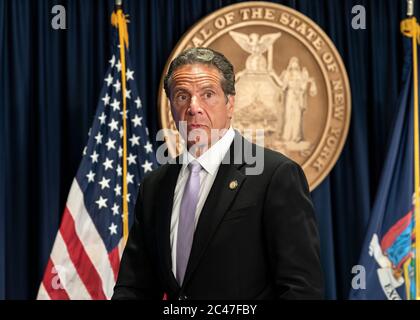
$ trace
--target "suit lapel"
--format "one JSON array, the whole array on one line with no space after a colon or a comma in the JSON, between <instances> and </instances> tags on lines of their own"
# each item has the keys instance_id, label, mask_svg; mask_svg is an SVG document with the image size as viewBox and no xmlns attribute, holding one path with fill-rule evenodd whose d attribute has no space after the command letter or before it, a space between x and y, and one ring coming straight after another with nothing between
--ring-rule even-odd
<instances>
[{"instance_id":1,"label":"suit lapel","mask_svg":"<svg viewBox=\"0 0 420 320\"><path fill-rule=\"evenodd\" d=\"M167 279L167 283L172 286L174 291L178 291L179 286L173 274L172 269L170 237L170 226L173 203L173 198L177 180L181 166L180 164L174 164L168 166L167 172L161 180L160 183L160 191L157 197L156 205L157 221L157 237L158 253L163 264L163 270L164 274Z\"/></svg>"},{"instance_id":2,"label":"suit lapel","mask_svg":"<svg viewBox=\"0 0 420 320\"><path fill-rule=\"evenodd\" d=\"M236 164L230 164L224 159L221 164L215 180L204 205L195 231L193 243L183 285L187 283L198 264L219 224L228 210L232 202L240 189L242 184L247 177L238 170L244 165L243 160L242 148L240 148L239 153L237 148L232 147L237 144L233 143L228 153L229 159L234 159L234 161L229 161ZM236 132L234 142L239 143L243 142L242 137ZM237 186L233 187L229 184L236 181Z\"/></svg>"}]
</instances>

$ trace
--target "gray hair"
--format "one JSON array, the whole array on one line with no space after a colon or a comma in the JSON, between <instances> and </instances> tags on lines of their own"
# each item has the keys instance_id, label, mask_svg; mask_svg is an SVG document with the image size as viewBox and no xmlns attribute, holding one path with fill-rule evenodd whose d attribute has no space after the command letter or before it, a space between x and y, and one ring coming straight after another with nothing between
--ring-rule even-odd
<instances>
[{"instance_id":1,"label":"gray hair","mask_svg":"<svg viewBox=\"0 0 420 320\"><path fill-rule=\"evenodd\" d=\"M167 97L170 97L170 88L173 74L175 70L184 65L197 64L202 64L212 66L218 69L222 77L221 82L221 86L226 96L231 95L235 95L235 77L233 65L229 61L223 54L209 48L192 48L184 51L173 60L170 65L167 73L164 79L164 87Z\"/></svg>"}]
</instances>

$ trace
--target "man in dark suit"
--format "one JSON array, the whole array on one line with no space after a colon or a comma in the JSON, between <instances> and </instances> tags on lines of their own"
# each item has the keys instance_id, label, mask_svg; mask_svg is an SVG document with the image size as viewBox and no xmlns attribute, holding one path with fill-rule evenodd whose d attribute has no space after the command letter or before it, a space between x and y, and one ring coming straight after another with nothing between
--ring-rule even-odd
<instances>
[{"instance_id":1,"label":"man in dark suit","mask_svg":"<svg viewBox=\"0 0 420 320\"><path fill-rule=\"evenodd\" d=\"M233 65L222 55L210 49L196 48L185 51L171 63L165 81L165 89L170 101L173 117L181 134L187 142L187 148L174 164L166 164L145 177L141 185L135 211L135 218L122 259L118 279L114 291L113 299L162 299L165 293L168 299L319 299L323 297L323 285L319 251L319 238L312 204L306 179L300 166L280 153L265 149L249 142L231 127L235 94Z\"/></svg>"}]
</instances>

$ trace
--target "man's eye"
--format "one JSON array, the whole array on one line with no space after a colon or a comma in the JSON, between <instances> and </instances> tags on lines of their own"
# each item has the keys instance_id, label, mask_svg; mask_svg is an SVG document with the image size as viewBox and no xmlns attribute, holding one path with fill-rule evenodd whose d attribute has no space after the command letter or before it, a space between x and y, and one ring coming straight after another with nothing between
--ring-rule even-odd
<instances>
[{"instance_id":1,"label":"man's eye","mask_svg":"<svg viewBox=\"0 0 420 320\"><path fill-rule=\"evenodd\" d=\"M212 92L206 92L204 95L205 98L208 99L213 97L214 95L214 93Z\"/></svg>"},{"instance_id":2,"label":"man's eye","mask_svg":"<svg viewBox=\"0 0 420 320\"><path fill-rule=\"evenodd\" d=\"M187 101L188 97L186 94L181 94L177 96L177 100L181 102Z\"/></svg>"}]
</instances>

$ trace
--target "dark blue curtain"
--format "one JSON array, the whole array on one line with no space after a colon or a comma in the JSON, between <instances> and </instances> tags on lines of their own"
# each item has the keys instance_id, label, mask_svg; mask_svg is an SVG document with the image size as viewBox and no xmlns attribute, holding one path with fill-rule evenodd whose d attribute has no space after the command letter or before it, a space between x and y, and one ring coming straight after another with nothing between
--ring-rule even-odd
<instances>
[{"instance_id":1,"label":"dark blue curtain","mask_svg":"<svg viewBox=\"0 0 420 320\"><path fill-rule=\"evenodd\" d=\"M112 0L74 0L64 1L0 0L0 299L31 299L35 297L58 227L71 182L78 167L94 113L110 50ZM402 37L399 31L400 20L405 17L405 0L293 0L277 2L294 8L311 18L322 27L334 42L346 65L352 89L352 118L348 139L342 154L332 172L312 194L320 227L322 246L322 258L327 289L327 299L346 298L351 284L351 267L357 263L372 204L374 199L394 117L402 70ZM152 134L158 130L157 93L162 70L171 51L182 35L198 20L215 10L238 1L196 0L152 0L148 1L124 0L125 12L130 15L130 54L135 68L139 89L147 115L147 123ZM362 5L366 8L367 20L366 30L353 30L351 26L351 10L354 5ZM66 8L67 30L51 29L52 7L60 3Z\"/></svg>"}]
</instances>

